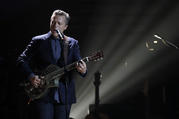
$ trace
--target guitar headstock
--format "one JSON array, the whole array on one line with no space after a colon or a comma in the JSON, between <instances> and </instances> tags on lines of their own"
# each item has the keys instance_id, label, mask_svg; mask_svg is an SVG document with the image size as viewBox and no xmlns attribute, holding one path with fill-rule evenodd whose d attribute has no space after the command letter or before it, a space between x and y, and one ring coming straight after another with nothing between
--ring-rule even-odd
<instances>
[{"instance_id":1,"label":"guitar headstock","mask_svg":"<svg viewBox=\"0 0 179 119\"><path fill-rule=\"evenodd\" d=\"M88 59L90 61L98 61L103 59L104 55L103 56L103 51L99 51L89 56Z\"/></svg>"}]
</instances>

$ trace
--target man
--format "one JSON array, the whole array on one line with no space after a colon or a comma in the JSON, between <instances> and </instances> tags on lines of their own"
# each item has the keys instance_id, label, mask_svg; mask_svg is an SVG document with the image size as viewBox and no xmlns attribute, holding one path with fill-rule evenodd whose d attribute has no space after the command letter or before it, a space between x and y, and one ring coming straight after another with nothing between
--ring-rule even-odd
<instances>
[{"instance_id":1,"label":"man","mask_svg":"<svg viewBox=\"0 0 179 119\"><path fill-rule=\"evenodd\" d=\"M18 58L17 63L20 68L24 73L24 74L31 83L31 84L36 87L40 86L41 78L33 72L33 69L43 70L44 69L51 64L54 64L60 67L63 67L68 64L81 60L79 47L78 42L78 41L71 37L64 35L64 31L67 29L69 20L70 18L69 14L64 11L60 10L55 10L52 15L51 17L50 26L50 30L51 31L46 34L40 35L32 38L32 40L28 45L24 51ZM37 119L65 119L69 118L70 108L71 110L71 105L76 102L74 82L72 72L67 72L66 78L60 79L59 82L59 87L57 88L50 88L47 94L41 98L33 101L34 109L34 114ZM77 70L81 76L85 76L87 72L87 70L86 65L84 61L80 61L76 67ZM65 60L64 43L65 42L67 42L68 47L66 57L67 57ZM62 37L57 33L60 32L63 37Z\"/></svg>"}]
</instances>

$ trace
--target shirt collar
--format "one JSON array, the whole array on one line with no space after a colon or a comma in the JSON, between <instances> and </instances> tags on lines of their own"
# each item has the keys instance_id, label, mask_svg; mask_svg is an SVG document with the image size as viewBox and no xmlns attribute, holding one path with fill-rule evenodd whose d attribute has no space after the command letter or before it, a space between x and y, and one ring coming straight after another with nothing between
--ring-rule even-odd
<instances>
[{"instance_id":1,"label":"shirt collar","mask_svg":"<svg viewBox=\"0 0 179 119\"><path fill-rule=\"evenodd\" d=\"M57 38L52 35L51 31L49 31L50 37L52 40L60 40L60 38Z\"/></svg>"}]
</instances>

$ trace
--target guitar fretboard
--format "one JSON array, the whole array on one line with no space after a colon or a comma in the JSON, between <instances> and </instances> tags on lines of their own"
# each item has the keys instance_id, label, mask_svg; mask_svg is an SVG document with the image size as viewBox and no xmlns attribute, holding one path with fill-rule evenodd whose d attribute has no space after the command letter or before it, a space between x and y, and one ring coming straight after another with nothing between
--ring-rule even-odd
<instances>
[{"instance_id":1,"label":"guitar fretboard","mask_svg":"<svg viewBox=\"0 0 179 119\"><path fill-rule=\"evenodd\" d=\"M52 65L48 67L45 71L46 72L41 73L43 74L43 76L47 77L48 81L49 80L59 79L62 75L66 74L64 73L72 70L75 69L77 63L81 61L77 61L73 63L66 66L62 68L57 67L59 66ZM87 57L86 57L82 59L84 62L89 62L89 58Z\"/></svg>"},{"instance_id":2,"label":"guitar fretboard","mask_svg":"<svg viewBox=\"0 0 179 119\"><path fill-rule=\"evenodd\" d=\"M64 67L64 68L66 71L70 71L74 69L77 63L81 61L77 61L75 62ZM86 57L82 59L85 63L88 62L89 62L89 58L87 57Z\"/></svg>"}]
</instances>

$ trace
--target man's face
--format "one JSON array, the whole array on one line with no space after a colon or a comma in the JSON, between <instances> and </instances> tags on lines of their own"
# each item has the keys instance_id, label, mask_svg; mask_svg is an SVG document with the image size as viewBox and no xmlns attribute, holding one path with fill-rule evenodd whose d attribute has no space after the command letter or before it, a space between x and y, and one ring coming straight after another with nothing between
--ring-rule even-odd
<instances>
[{"instance_id":1,"label":"man's face","mask_svg":"<svg viewBox=\"0 0 179 119\"><path fill-rule=\"evenodd\" d=\"M55 15L51 17L50 28L51 31L54 36L57 37L58 35L56 32L56 30L58 30L63 33L65 29L66 30L68 26L67 24L66 26L66 24L65 20L66 22L65 16L61 16L63 15L59 16L61 15Z\"/></svg>"}]
</instances>

